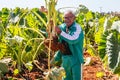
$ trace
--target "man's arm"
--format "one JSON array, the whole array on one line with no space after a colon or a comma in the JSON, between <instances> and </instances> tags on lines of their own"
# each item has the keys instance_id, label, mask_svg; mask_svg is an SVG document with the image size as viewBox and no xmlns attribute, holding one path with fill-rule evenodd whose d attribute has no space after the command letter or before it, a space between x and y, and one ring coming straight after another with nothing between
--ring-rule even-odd
<instances>
[{"instance_id":1,"label":"man's arm","mask_svg":"<svg viewBox=\"0 0 120 80\"><path fill-rule=\"evenodd\" d=\"M82 39L83 39L84 35L83 37L83 32L81 27L77 24L74 26L76 26L76 30L73 34L73 35L68 34L65 32L60 30L60 28L58 29L57 27L56 32L58 33L61 38L70 44L72 44L76 43Z\"/></svg>"}]
</instances>

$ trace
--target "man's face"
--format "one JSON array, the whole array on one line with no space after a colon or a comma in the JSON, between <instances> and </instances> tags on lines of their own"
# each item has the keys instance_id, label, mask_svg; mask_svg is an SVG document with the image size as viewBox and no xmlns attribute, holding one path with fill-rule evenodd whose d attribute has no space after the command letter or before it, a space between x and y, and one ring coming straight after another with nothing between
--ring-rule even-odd
<instances>
[{"instance_id":1,"label":"man's face","mask_svg":"<svg viewBox=\"0 0 120 80\"><path fill-rule=\"evenodd\" d=\"M66 23L67 27L71 26L74 21L75 17L73 14L69 13L68 13L64 15L64 22Z\"/></svg>"}]
</instances>

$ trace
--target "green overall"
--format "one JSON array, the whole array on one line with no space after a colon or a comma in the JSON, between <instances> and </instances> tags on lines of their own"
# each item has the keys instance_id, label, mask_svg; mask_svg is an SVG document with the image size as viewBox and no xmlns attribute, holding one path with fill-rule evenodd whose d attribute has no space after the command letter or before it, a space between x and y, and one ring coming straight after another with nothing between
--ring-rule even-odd
<instances>
[{"instance_id":1,"label":"green overall","mask_svg":"<svg viewBox=\"0 0 120 80\"><path fill-rule=\"evenodd\" d=\"M59 41L61 42L63 40L67 42L69 47L72 54L70 55L64 55L60 52L62 51L57 51L54 57L54 62L56 62L62 60L62 64L61 66L65 69L66 73L66 77L62 79L65 80L81 80L81 73L82 75L81 70L81 65L84 61L83 56L83 43L84 35L82 29L79 24L78 25L75 21L69 29L68 28L68 33L66 33L66 26L64 22L63 24L59 26L62 31L60 35L59 36Z\"/></svg>"}]
</instances>

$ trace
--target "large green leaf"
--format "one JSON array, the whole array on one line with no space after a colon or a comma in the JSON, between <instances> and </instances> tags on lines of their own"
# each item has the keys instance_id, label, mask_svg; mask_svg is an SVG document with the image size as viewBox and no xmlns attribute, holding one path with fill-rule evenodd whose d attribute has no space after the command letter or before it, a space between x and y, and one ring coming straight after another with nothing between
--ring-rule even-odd
<instances>
[{"instance_id":1,"label":"large green leaf","mask_svg":"<svg viewBox=\"0 0 120 80\"><path fill-rule=\"evenodd\" d=\"M104 32L100 39L100 44L99 42L98 51L100 52L98 52L101 59L103 59L105 57L106 53L106 45L107 39L106 38L108 35L108 31L107 31L105 32Z\"/></svg>"},{"instance_id":2,"label":"large green leaf","mask_svg":"<svg viewBox=\"0 0 120 80\"><path fill-rule=\"evenodd\" d=\"M115 74L119 74L120 77L120 50L119 52L119 57L118 62L113 71Z\"/></svg>"},{"instance_id":3,"label":"large green leaf","mask_svg":"<svg viewBox=\"0 0 120 80\"><path fill-rule=\"evenodd\" d=\"M106 50L108 54L108 58L109 66L111 69L114 69L116 65L117 63L118 65L119 55L120 50L119 46L120 46L118 38L118 32L116 31L112 31L112 34L111 32L107 38L106 49Z\"/></svg>"}]
</instances>

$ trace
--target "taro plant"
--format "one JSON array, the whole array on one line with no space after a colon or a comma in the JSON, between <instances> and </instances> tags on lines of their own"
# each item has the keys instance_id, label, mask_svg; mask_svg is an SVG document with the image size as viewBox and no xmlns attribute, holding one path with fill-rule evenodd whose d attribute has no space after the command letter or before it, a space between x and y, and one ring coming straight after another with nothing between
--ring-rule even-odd
<instances>
[{"instance_id":1,"label":"taro plant","mask_svg":"<svg viewBox=\"0 0 120 80\"><path fill-rule=\"evenodd\" d=\"M19 15L18 16L17 20L16 21L16 17L14 14L12 17L11 15L15 13L11 13L8 15L10 19L8 19L9 23L10 24L6 24L7 26L8 27L3 27L3 25L0 26L0 34L1 32L0 39L1 37L0 41L2 44L0 46L0 52L3 53L4 53L4 55L1 55L0 57L4 56L5 54L8 55L12 57L12 58L16 63L17 69L18 67L19 71L21 71L21 67L23 64L28 68L29 68L27 64L28 63L29 63L35 59L37 55L41 52L41 49L39 48L43 47L42 44L44 39L44 35L40 32L39 27L35 27L38 22L37 21L40 20L31 12L29 12L31 11L26 9L21 11L25 11L19 14L19 12L15 15ZM36 22L37 22L36 24L33 23L33 25L29 25L27 24L31 24L29 23L25 24L25 21L23 21L23 24L22 23L21 25L22 20L24 20L24 17L27 16L26 18L30 17L32 17L28 15L31 14L33 14L33 19L31 20L35 20L35 19L37 20L33 22ZM24 27L22 26L23 25L24 25ZM4 32L4 36L3 34Z\"/></svg>"},{"instance_id":2,"label":"taro plant","mask_svg":"<svg viewBox=\"0 0 120 80\"><path fill-rule=\"evenodd\" d=\"M1 14L0 19L0 59L4 57L6 55L7 51L7 45L6 44L3 40L4 37L5 39L6 27L2 26L5 25L3 22L4 19L7 19L2 17L3 14ZM1 11L1 13L2 13L2 12Z\"/></svg>"},{"instance_id":3,"label":"taro plant","mask_svg":"<svg viewBox=\"0 0 120 80\"><path fill-rule=\"evenodd\" d=\"M33 60L35 59L37 55L40 50L41 46L42 48L43 41L45 38L45 37L41 32L43 31L41 31L42 29L46 29L47 34L48 32L48 37L46 38L52 39L51 33L52 34L54 32L54 28L56 24L56 19L57 13L55 9L55 6L57 2L54 0L49 0L51 1L46 1L47 6L46 4L46 6L48 11L46 15L47 19L46 21L45 17L43 18L44 17L40 15L44 15L45 16L44 14L38 13L40 12L36 9L34 9L28 12L22 14L19 18L20 18L16 24L15 27L11 27L14 29L11 29L12 31L9 30L10 28L8 29L9 31L9 33L10 31L12 35L14 35L13 37L17 35L20 37L23 37L23 40L21 45L19 44L18 43L19 47L15 49L18 49L17 51L14 49L11 49L15 51L13 52L18 55L15 56L20 56L20 59L18 58L23 64L27 63L27 61L31 61L31 59ZM20 26L19 24L20 20L24 17L22 16L26 17L24 19L25 21L23 22L27 22L24 25L25 27ZM51 53L50 49L48 49L48 68L50 71L50 53ZM16 34L12 34L16 32L13 32L15 31L18 33ZM41 24L39 23L40 21L41 23ZM41 30L39 30L40 27ZM50 44L49 48L51 46ZM23 52L18 52L21 51ZM30 20L32 21L29 21ZM20 27L17 27L18 26ZM36 27L37 26L39 27ZM15 29L17 30L14 30ZM51 42L50 43L51 45Z\"/></svg>"},{"instance_id":4,"label":"taro plant","mask_svg":"<svg viewBox=\"0 0 120 80\"><path fill-rule=\"evenodd\" d=\"M13 59L17 62L17 66L19 67L17 67L21 72L21 67L23 63L28 69L28 67L26 65L26 63L30 63L29 62L34 60L35 59L37 55L40 51L39 51L41 46L43 42L42 42L44 39L43 33L42 35L39 31L39 29L31 28L23 28L19 26L9 26L9 28L7 28L7 32L8 30L9 34L11 34L10 36L6 37L7 41L7 43L11 52L12 56ZM29 33L30 31L30 35Z\"/></svg>"},{"instance_id":5,"label":"taro plant","mask_svg":"<svg viewBox=\"0 0 120 80\"><path fill-rule=\"evenodd\" d=\"M1 18L2 22L2 26L6 27L8 23L9 19L9 9L7 8L2 8Z\"/></svg>"},{"instance_id":6,"label":"taro plant","mask_svg":"<svg viewBox=\"0 0 120 80\"><path fill-rule=\"evenodd\" d=\"M115 74L119 74L120 77L120 71L119 73L120 69L120 21L116 21L116 23L115 21L111 27L112 30L107 38L107 41L106 46L107 44L106 50L108 54L108 58L109 66Z\"/></svg>"},{"instance_id":7,"label":"taro plant","mask_svg":"<svg viewBox=\"0 0 120 80\"><path fill-rule=\"evenodd\" d=\"M105 64L106 62L105 60L109 59L108 60L107 64L108 62L109 67L113 72L114 73L120 75L120 71L119 73L120 69L120 21L116 21L114 22L113 22L112 26L107 30L106 30L101 38L101 41L98 48L99 52L99 54L101 58L104 62Z\"/></svg>"},{"instance_id":8,"label":"taro plant","mask_svg":"<svg viewBox=\"0 0 120 80\"><path fill-rule=\"evenodd\" d=\"M48 68L50 71L50 53L51 53L50 49L51 45L52 33L54 33L55 28L57 21L57 12L55 8L56 4L57 4L57 0L45 0L46 6L48 11L47 18L47 23L46 30L48 34L48 38L50 39L48 53Z\"/></svg>"},{"instance_id":9,"label":"taro plant","mask_svg":"<svg viewBox=\"0 0 120 80\"><path fill-rule=\"evenodd\" d=\"M95 18L94 16L96 15L94 14L90 11L89 11L85 14L80 13L81 15L82 16L78 16L77 20L79 23L79 20L84 30L85 34L85 42L84 47L85 45L85 51L89 52L91 54L89 55L95 56L97 52L95 48L96 43L95 40L95 35L97 31L97 29L99 25L98 26L99 22L97 19L97 17Z\"/></svg>"}]
</instances>

